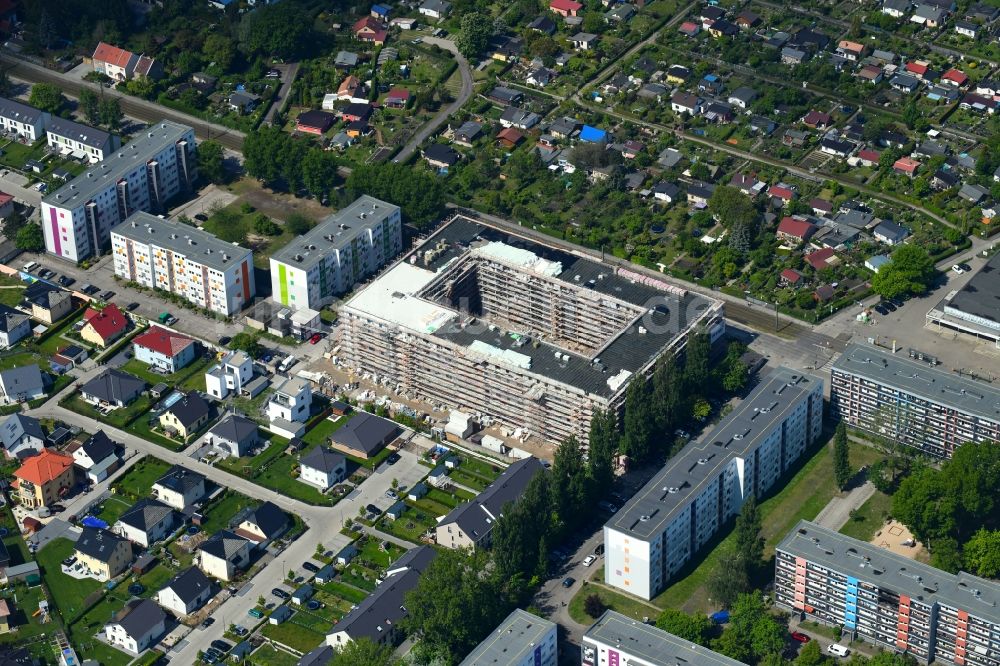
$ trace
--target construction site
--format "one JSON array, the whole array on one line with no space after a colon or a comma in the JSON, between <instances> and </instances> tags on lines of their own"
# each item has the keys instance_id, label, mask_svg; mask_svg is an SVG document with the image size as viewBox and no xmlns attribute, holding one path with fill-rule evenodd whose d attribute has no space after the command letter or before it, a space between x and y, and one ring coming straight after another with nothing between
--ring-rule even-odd
<instances>
[{"instance_id":1,"label":"construction site","mask_svg":"<svg viewBox=\"0 0 1000 666\"><path fill-rule=\"evenodd\" d=\"M647 376L659 356L680 352L693 331L705 330L714 342L725 332L722 303L649 276L517 236L458 214L447 224L352 297L341 309L341 363L352 371L403 396L471 414L484 426L497 426L511 437L559 441L573 435L585 444L594 410L621 411L627 386L634 376Z\"/></svg>"}]
</instances>

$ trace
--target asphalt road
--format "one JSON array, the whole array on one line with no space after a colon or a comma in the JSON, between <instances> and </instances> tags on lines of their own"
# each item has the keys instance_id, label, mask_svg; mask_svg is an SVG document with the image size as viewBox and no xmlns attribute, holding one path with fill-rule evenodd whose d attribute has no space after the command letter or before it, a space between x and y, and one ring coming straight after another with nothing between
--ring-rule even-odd
<instances>
[{"instance_id":1,"label":"asphalt road","mask_svg":"<svg viewBox=\"0 0 1000 666\"><path fill-rule=\"evenodd\" d=\"M185 124L194 128L197 138L202 140L211 139L219 142L223 147L236 152L241 152L245 135L241 132L182 113L155 103L115 92L111 89L103 88L103 94L117 98L125 115L150 123L165 119ZM18 59L6 53L0 53L0 62L11 77L34 83L42 82L57 85L68 96L76 98L83 89L88 88L98 93L102 93L102 87L93 83L82 81L72 76L44 68Z\"/></svg>"},{"instance_id":2,"label":"asphalt road","mask_svg":"<svg viewBox=\"0 0 1000 666\"><path fill-rule=\"evenodd\" d=\"M283 65L276 65L275 68L282 72L282 83L265 117L263 122L267 124L272 124L274 116L283 105L289 93L300 68L300 64L296 62Z\"/></svg>"},{"instance_id":3,"label":"asphalt road","mask_svg":"<svg viewBox=\"0 0 1000 666\"><path fill-rule=\"evenodd\" d=\"M452 53L457 62L462 82L459 94L453 102L445 108L440 110L436 116L417 131L411 139L394 158L392 162L401 163L407 161L414 153L421 143L437 130L451 115L459 110L471 96L473 91L473 78L469 63L459 52L453 41L431 37L423 37L424 43L435 45Z\"/></svg>"}]
</instances>

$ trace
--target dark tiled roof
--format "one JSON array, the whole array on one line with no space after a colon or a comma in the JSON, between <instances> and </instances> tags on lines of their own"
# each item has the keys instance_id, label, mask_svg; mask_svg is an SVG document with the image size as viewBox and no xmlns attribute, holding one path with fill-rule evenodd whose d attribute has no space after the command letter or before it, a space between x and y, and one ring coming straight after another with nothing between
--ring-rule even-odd
<instances>
[{"instance_id":1,"label":"dark tiled roof","mask_svg":"<svg viewBox=\"0 0 1000 666\"><path fill-rule=\"evenodd\" d=\"M509 466L498 478L470 502L460 505L447 515L438 525L444 525L454 523L471 538L476 541L487 535L500 515L503 507L506 503L516 501L522 494L533 477L544 468L539 460L532 456L518 461Z\"/></svg>"},{"instance_id":2,"label":"dark tiled roof","mask_svg":"<svg viewBox=\"0 0 1000 666\"><path fill-rule=\"evenodd\" d=\"M174 515L174 510L156 499L142 498L120 516L119 521L126 525L136 528L145 532L162 521L165 517Z\"/></svg>"},{"instance_id":3,"label":"dark tiled roof","mask_svg":"<svg viewBox=\"0 0 1000 666\"><path fill-rule=\"evenodd\" d=\"M209 554L225 560L231 560L234 554L240 551L244 546L250 544L247 540L227 530L221 530L200 545L199 549Z\"/></svg>"},{"instance_id":4,"label":"dark tiled roof","mask_svg":"<svg viewBox=\"0 0 1000 666\"><path fill-rule=\"evenodd\" d=\"M190 426L206 416L209 412L209 406L207 402L197 391L191 391L182 398L169 407L166 411L172 414L186 427Z\"/></svg>"},{"instance_id":5,"label":"dark tiled roof","mask_svg":"<svg viewBox=\"0 0 1000 666\"><path fill-rule=\"evenodd\" d=\"M199 473L187 469L178 465L174 465L164 476L157 480L156 485L160 485L168 489L182 494L191 489L205 483L205 477Z\"/></svg>"},{"instance_id":6,"label":"dark tiled roof","mask_svg":"<svg viewBox=\"0 0 1000 666\"><path fill-rule=\"evenodd\" d=\"M344 464L346 460L344 456L333 451L323 446L318 446L304 456L300 459L300 464L327 473L331 472Z\"/></svg>"},{"instance_id":7,"label":"dark tiled roof","mask_svg":"<svg viewBox=\"0 0 1000 666\"><path fill-rule=\"evenodd\" d=\"M81 392L107 402L127 401L147 387L144 381L128 373L115 369L108 369L84 385Z\"/></svg>"},{"instance_id":8,"label":"dark tiled roof","mask_svg":"<svg viewBox=\"0 0 1000 666\"><path fill-rule=\"evenodd\" d=\"M169 588L186 604L198 598L204 590L211 589L212 584L210 580L201 570L196 567L190 567L190 568L178 574L164 586L164 589Z\"/></svg>"},{"instance_id":9,"label":"dark tiled roof","mask_svg":"<svg viewBox=\"0 0 1000 666\"><path fill-rule=\"evenodd\" d=\"M126 607L124 616L117 621L129 636L134 638L146 635L158 624L166 620L166 613L154 602L148 599L143 599L130 602Z\"/></svg>"},{"instance_id":10,"label":"dark tiled roof","mask_svg":"<svg viewBox=\"0 0 1000 666\"><path fill-rule=\"evenodd\" d=\"M104 529L84 527L75 545L76 550L83 554L102 562L108 562L119 544L128 543L127 539L119 536L108 530Z\"/></svg>"},{"instance_id":11,"label":"dark tiled roof","mask_svg":"<svg viewBox=\"0 0 1000 666\"><path fill-rule=\"evenodd\" d=\"M84 442L80 447L92 461L96 463L104 460L110 456L115 454L116 444L102 431L98 431Z\"/></svg>"},{"instance_id":12,"label":"dark tiled roof","mask_svg":"<svg viewBox=\"0 0 1000 666\"><path fill-rule=\"evenodd\" d=\"M212 428L210 432L213 436L224 440L238 443L242 442L256 434L258 427L256 423L242 416L236 415L229 415Z\"/></svg>"},{"instance_id":13,"label":"dark tiled roof","mask_svg":"<svg viewBox=\"0 0 1000 666\"><path fill-rule=\"evenodd\" d=\"M392 421L364 412L358 412L342 427L332 434L332 441L365 452L370 455L378 451L401 432L401 428Z\"/></svg>"},{"instance_id":14,"label":"dark tiled roof","mask_svg":"<svg viewBox=\"0 0 1000 666\"><path fill-rule=\"evenodd\" d=\"M258 526L265 536L272 538L281 532L288 524L288 516L281 509L271 502L267 501L262 504L251 512L244 520L249 521Z\"/></svg>"}]
</instances>

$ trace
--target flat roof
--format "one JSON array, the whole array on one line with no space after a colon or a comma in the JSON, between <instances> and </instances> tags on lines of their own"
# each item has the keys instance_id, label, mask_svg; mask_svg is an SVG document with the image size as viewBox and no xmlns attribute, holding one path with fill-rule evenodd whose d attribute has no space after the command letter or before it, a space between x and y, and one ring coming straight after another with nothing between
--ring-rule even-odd
<instances>
[{"instance_id":1,"label":"flat roof","mask_svg":"<svg viewBox=\"0 0 1000 666\"><path fill-rule=\"evenodd\" d=\"M328 216L313 228L273 254L270 259L303 270L309 270L327 256L347 246L358 236L379 224L386 218L399 211L399 207L367 195L362 195L348 206Z\"/></svg>"},{"instance_id":2,"label":"flat roof","mask_svg":"<svg viewBox=\"0 0 1000 666\"><path fill-rule=\"evenodd\" d=\"M583 640L602 644L619 650L655 666L678 666L678 664L687 664L691 666L746 666L742 663L655 627L613 611L608 610L584 633Z\"/></svg>"},{"instance_id":3,"label":"flat roof","mask_svg":"<svg viewBox=\"0 0 1000 666\"><path fill-rule=\"evenodd\" d=\"M832 370L863 377L877 383L892 386L922 398L957 409L963 412L995 422L1000 422L1000 388L937 368L925 362L914 360L870 345L850 344L832 366Z\"/></svg>"},{"instance_id":4,"label":"flat roof","mask_svg":"<svg viewBox=\"0 0 1000 666\"><path fill-rule=\"evenodd\" d=\"M720 302L639 273L617 268L582 255L558 249L459 215L349 300L345 307L402 328L444 339L473 353L514 366L525 372L608 398L623 389L629 376L642 370L684 331ZM500 325L470 326L471 318L452 307L418 296L431 282L444 274L457 260L469 254L500 261L525 272L592 291L636 308L640 321L616 333L591 357L536 338L526 345L524 331L505 331ZM490 324L489 316L475 318Z\"/></svg>"},{"instance_id":5,"label":"flat roof","mask_svg":"<svg viewBox=\"0 0 1000 666\"><path fill-rule=\"evenodd\" d=\"M877 586L895 591L927 604L938 602L962 610L993 623L1000 623L1000 584L962 572L952 574L868 543L852 538L809 521L801 520L791 532L776 546L776 550L800 557L840 573Z\"/></svg>"},{"instance_id":6,"label":"flat roof","mask_svg":"<svg viewBox=\"0 0 1000 666\"><path fill-rule=\"evenodd\" d=\"M715 479L730 461L744 456L785 419L788 413L815 386L821 383L821 379L779 366L763 378L750 394L723 421L699 440L689 443L606 523L606 527L642 540L661 533L678 512L694 500L709 482Z\"/></svg>"},{"instance_id":7,"label":"flat roof","mask_svg":"<svg viewBox=\"0 0 1000 666\"><path fill-rule=\"evenodd\" d=\"M222 273L252 254L250 250L233 243L226 242L203 230L177 221L161 218L145 212L136 212L111 230L111 234L116 234L140 243L151 244L168 249L174 253L184 255L189 261L198 262Z\"/></svg>"},{"instance_id":8,"label":"flat roof","mask_svg":"<svg viewBox=\"0 0 1000 666\"><path fill-rule=\"evenodd\" d=\"M517 608L499 624L488 637L483 640L458 666L477 666L521 664L527 656L531 654L547 633L555 629L555 623Z\"/></svg>"},{"instance_id":9,"label":"flat roof","mask_svg":"<svg viewBox=\"0 0 1000 666\"><path fill-rule=\"evenodd\" d=\"M1000 254L996 254L953 296L946 305L952 309L991 321L996 325L1000 327L1000 269Z\"/></svg>"},{"instance_id":10,"label":"flat roof","mask_svg":"<svg viewBox=\"0 0 1000 666\"><path fill-rule=\"evenodd\" d=\"M42 203L63 208L69 208L83 205L138 165L146 163L166 147L179 141L192 128L167 120L161 120L134 138L131 142L106 156L104 160L95 165L60 188L42 199Z\"/></svg>"}]
</instances>

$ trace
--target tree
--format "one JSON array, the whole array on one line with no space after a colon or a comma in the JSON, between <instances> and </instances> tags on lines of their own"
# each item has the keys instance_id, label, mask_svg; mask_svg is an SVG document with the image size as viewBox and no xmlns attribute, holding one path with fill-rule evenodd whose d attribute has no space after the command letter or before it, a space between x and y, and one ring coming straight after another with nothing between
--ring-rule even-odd
<instances>
[{"instance_id":1,"label":"tree","mask_svg":"<svg viewBox=\"0 0 1000 666\"><path fill-rule=\"evenodd\" d=\"M964 546L964 557L966 566L980 576L988 578L997 578L1000 573L1000 531L979 529Z\"/></svg>"},{"instance_id":2,"label":"tree","mask_svg":"<svg viewBox=\"0 0 1000 666\"><path fill-rule=\"evenodd\" d=\"M711 620L705 615L700 613L691 615L675 609L669 608L662 612L656 621L656 626L683 639L707 647L713 627Z\"/></svg>"},{"instance_id":3,"label":"tree","mask_svg":"<svg viewBox=\"0 0 1000 666\"><path fill-rule=\"evenodd\" d=\"M576 438L571 436L560 443L554 454L550 480L555 507L555 524L566 533L573 531L588 514L580 509L591 505L591 488L581 448Z\"/></svg>"},{"instance_id":4,"label":"tree","mask_svg":"<svg viewBox=\"0 0 1000 666\"><path fill-rule=\"evenodd\" d=\"M259 213L254 216L253 223L253 228L256 233L265 236L279 236L282 232L282 228L276 223L263 213Z\"/></svg>"},{"instance_id":5,"label":"tree","mask_svg":"<svg viewBox=\"0 0 1000 666\"><path fill-rule=\"evenodd\" d=\"M606 605L598 594L589 594L584 601L584 610L588 616L594 619L599 618L607 609Z\"/></svg>"},{"instance_id":6,"label":"tree","mask_svg":"<svg viewBox=\"0 0 1000 666\"><path fill-rule=\"evenodd\" d=\"M785 645L788 631L769 613L759 593L740 594L733 605L730 615L730 626L714 644L715 649L730 657L744 662L759 661L768 655L781 653Z\"/></svg>"},{"instance_id":7,"label":"tree","mask_svg":"<svg viewBox=\"0 0 1000 666\"><path fill-rule=\"evenodd\" d=\"M754 574L763 565L764 540L761 534L762 521L757 501L755 495L751 492L744 501L734 527L737 558L742 562L746 569L748 577L752 579Z\"/></svg>"},{"instance_id":8,"label":"tree","mask_svg":"<svg viewBox=\"0 0 1000 666\"><path fill-rule=\"evenodd\" d=\"M385 644L377 644L365 636L357 640L353 640L339 647L335 650L329 666L354 666L361 664L368 666L390 666L397 663L393 658L393 646Z\"/></svg>"},{"instance_id":9,"label":"tree","mask_svg":"<svg viewBox=\"0 0 1000 666\"><path fill-rule=\"evenodd\" d=\"M404 629L419 640L419 656L425 660L439 659L446 663L455 663L469 653L510 611L512 605L505 582L497 574L497 568L491 565L489 552L485 550L445 549L437 554L421 575L415 588L405 595L405 606L410 612L402 622Z\"/></svg>"},{"instance_id":10,"label":"tree","mask_svg":"<svg viewBox=\"0 0 1000 666\"><path fill-rule=\"evenodd\" d=\"M652 381L652 409L656 430L668 440L676 425L684 419L679 415L684 411L685 403L681 381L681 373L678 368L676 356L671 353L659 360L653 374Z\"/></svg>"},{"instance_id":11,"label":"tree","mask_svg":"<svg viewBox=\"0 0 1000 666\"><path fill-rule=\"evenodd\" d=\"M683 382L687 395L699 395L706 389L705 385L709 377L710 342L707 333L699 332L691 336L686 347Z\"/></svg>"},{"instance_id":12,"label":"tree","mask_svg":"<svg viewBox=\"0 0 1000 666\"><path fill-rule=\"evenodd\" d=\"M852 472L849 459L849 444L845 422L841 421L838 425L835 433L834 442L834 472L837 485L840 490L844 490L847 486L852 476Z\"/></svg>"},{"instance_id":13,"label":"tree","mask_svg":"<svg viewBox=\"0 0 1000 666\"><path fill-rule=\"evenodd\" d=\"M746 346L737 342L731 342L727 350L727 354L721 365L721 368L723 373L721 383L722 387L730 393L734 393L743 389L746 385L749 379L749 369L742 359L743 355L746 350Z\"/></svg>"},{"instance_id":14,"label":"tree","mask_svg":"<svg viewBox=\"0 0 1000 666\"><path fill-rule=\"evenodd\" d=\"M729 186L717 186L708 201L708 209L722 224L729 228L739 225L744 225L751 229L755 229L758 218L758 212L754 206L753 201L736 188Z\"/></svg>"},{"instance_id":15,"label":"tree","mask_svg":"<svg viewBox=\"0 0 1000 666\"><path fill-rule=\"evenodd\" d=\"M477 58L485 51L494 32L494 25L493 20L489 13L476 11L465 14L461 19L459 32L455 40L456 45L462 55L471 60Z\"/></svg>"},{"instance_id":16,"label":"tree","mask_svg":"<svg viewBox=\"0 0 1000 666\"><path fill-rule=\"evenodd\" d=\"M310 36L312 21L302 15L303 9L294 3L278 3L259 8L243 17L239 27L239 43L245 54L265 57L278 57L288 60L297 58L304 54L307 47L315 42Z\"/></svg>"},{"instance_id":17,"label":"tree","mask_svg":"<svg viewBox=\"0 0 1000 666\"><path fill-rule=\"evenodd\" d=\"M41 83L37 83L32 86L31 92L29 98L29 104L32 106L55 115L59 114L64 107L66 100L61 91L57 86L51 84Z\"/></svg>"},{"instance_id":18,"label":"tree","mask_svg":"<svg viewBox=\"0 0 1000 666\"><path fill-rule=\"evenodd\" d=\"M872 289L887 299L909 295L920 295L926 292L937 273L933 260L922 246L912 244L904 244L894 251L888 264L882 267L872 280Z\"/></svg>"},{"instance_id":19,"label":"tree","mask_svg":"<svg viewBox=\"0 0 1000 666\"><path fill-rule=\"evenodd\" d=\"M746 572L746 568L738 558L730 556L731 557L721 559L711 574L707 582L707 588L713 601L725 608L730 608L739 595L751 590L751 584Z\"/></svg>"},{"instance_id":20,"label":"tree","mask_svg":"<svg viewBox=\"0 0 1000 666\"><path fill-rule=\"evenodd\" d=\"M304 234L312 228L313 223L310 219L299 213L291 213L285 222L286 229L291 233L297 236Z\"/></svg>"},{"instance_id":21,"label":"tree","mask_svg":"<svg viewBox=\"0 0 1000 666\"><path fill-rule=\"evenodd\" d=\"M302 162L302 176L303 184L310 193L319 199L325 198L336 186L338 181L337 166L337 160L333 153L317 148L310 148Z\"/></svg>"},{"instance_id":22,"label":"tree","mask_svg":"<svg viewBox=\"0 0 1000 666\"><path fill-rule=\"evenodd\" d=\"M100 100L99 105L99 114L102 124L112 132L118 131L121 127L124 116L118 98L113 98L109 96Z\"/></svg>"},{"instance_id":23,"label":"tree","mask_svg":"<svg viewBox=\"0 0 1000 666\"><path fill-rule=\"evenodd\" d=\"M241 332L234 336L230 342L229 347L234 350L243 351L252 358L256 359L261 357L264 352L264 348L260 343L257 335L246 332Z\"/></svg>"},{"instance_id":24,"label":"tree","mask_svg":"<svg viewBox=\"0 0 1000 666\"><path fill-rule=\"evenodd\" d=\"M281 174L281 156L290 137L277 127L271 126L262 126L255 131L247 134L243 144L244 166L247 173L265 183L271 183L277 180ZM250 16L259 13L255 11Z\"/></svg>"},{"instance_id":25,"label":"tree","mask_svg":"<svg viewBox=\"0 0 1000 666\"><path fill-rule=\"evenodd\" d=\"M831 660L822 653L819 642L815 640L805 644L794 661L795 666L826 666Z\"/></svg>"},{"instance_id":26,"label":"tree","mask_svg":"<svg viewBox=\"0 0 1000 666\"><path fill-rule=\"evenodd\" d=\"M614 479L614 456L618 449L619 441L619 436L614 412L610 410L596 410L592 416L588 441L589 445L589 452L588 469L596 494L602 494L609 491Z\"/></svg>"},{"instance_id":27,"label":"tree","mask_svg":"<svg viewBox=\"0 0 1000 666\"><path fill-rule=\"evenodd\" d=\"M80 91L78 108L83 114L88 123L92 125L96 125L100 124L100 101L97 93L87 88L85 88Z\"/></svg>"},{"instance_id":28,"label":"tree","mask_svg":"<svg viewBox=\"0 0 1000 666\"><path fill-rule=\"evenodd\" d=\"M197 151L198 163L198 172L204 179L211 183L220 184L225 182L226 176L224 168L224 154L222 145L216 141L206 140L198 145Z\"/></svg>"},{"instance_id":29,"label":"tree","mask_svg":"<svg viewBox=\"0 0 1000 666\"><path fill-rule=\"evenodd\" d=\"M648 391L648 383L643 375L636 375L632 379L626 391L623 421L623 434L621 440L621 450L636 462L643 462L649 457L652 432L652 423L651 402Z\"/></svg>"},{"instance_id":30,"label":"tree","mask_svg":"<svg viewBox=\"0 0 1000 666\"><path fill-rule=\"evenodd\" d=\"M45 249L45 245L43 233L41 228L38 224L32 223L28 223L18 230L15 240L15 244L17 248L25 251L35 252L39 252Z\"/></svg>"},{"instance_id":31,"label":"tree","mask_svg":"<svg viewBox=\"0 0 1000 666\"><path fill-rule=\"evenodd\" d=\"M23 215L15 209L12 213L2 220L2 232L4 237L9 240L16 240L17 232L28 222Z\"/></svg>"},{"instance_id":32,"label":"tree","mask_svg":"<svg viewBox=\"0 0 1000 666\"><path fill-rule=\"evenodd\" d=\"M232 64L236 54L233 40L227 36L219 33L212 33L206 37L202 49L206 59L224 72L228 72Z\"/></svg>"},{"instance_id":33,"label":"tree","mask_svg":"<svg viewBox=\"0 0 1000 666\"><path fill-rule=\"evenodd\" d=\"M441 179L431 175L425 171L413 169L407 165L391 163L377 165L356 165L345 182L344 189L348 198L354 199L363 194L367 194L393 203L401 207L405 221L412 223L415 227L422 228L439 220L444 211L445 195Z\"/></svg>"}]
</instances>

